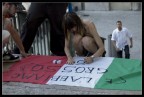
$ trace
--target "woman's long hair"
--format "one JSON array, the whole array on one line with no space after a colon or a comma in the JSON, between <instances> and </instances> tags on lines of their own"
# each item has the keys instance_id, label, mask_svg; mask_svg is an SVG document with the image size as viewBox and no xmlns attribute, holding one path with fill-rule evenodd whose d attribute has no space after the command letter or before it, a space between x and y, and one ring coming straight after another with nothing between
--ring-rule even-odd
<instances>
[{"instance_id":1,"label":"woman's long hair","mask_svg":"<svg viewBox=\"0 0 144 97\"><path fill-rule=\"evenodd\" d=\"M86 30L83 23L82 22L79 16L74 12L69 12L64 15L62 24L64 31L66 39L68 39L68 38L70 34L69 32L68 34L68 30L70 30L74 27L76 26L77 28L78 35L79 34L82 36L84 36L84 34L86 31Z\"/></svg>"}]
</instances>

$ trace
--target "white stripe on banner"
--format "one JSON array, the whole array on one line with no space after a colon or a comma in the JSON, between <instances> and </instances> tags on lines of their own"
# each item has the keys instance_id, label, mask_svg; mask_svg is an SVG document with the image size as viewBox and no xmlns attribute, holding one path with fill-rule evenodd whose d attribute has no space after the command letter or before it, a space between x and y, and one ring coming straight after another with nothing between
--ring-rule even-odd
<instances>
[{"instance_id":1,"label":"white stripe on banner","mask_svg":"<svg viewBox=\"0 0 144 97\"><path fill-rule=\"evenodd\" d=\"M63 85L74 86L78 86L85 87L94 88L95 84L98 82L101 77L107 70L107 69L112 62L114 58L110 57L103 57L95 58L93 63L89 64L85 64L83 60L84 60L84 57L74 57L75 62L76 63L72 65L64 64L59 70L46 84L52 84Z\"/></svg>"}]
</instances>

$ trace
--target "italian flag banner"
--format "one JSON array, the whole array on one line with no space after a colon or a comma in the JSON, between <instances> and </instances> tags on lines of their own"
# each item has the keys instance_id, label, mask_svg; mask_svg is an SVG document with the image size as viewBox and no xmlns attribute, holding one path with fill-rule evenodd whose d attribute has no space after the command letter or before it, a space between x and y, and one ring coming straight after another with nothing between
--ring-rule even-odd
<instances>
[{"instance_id":1,"label":"italian flag banner","mask_svg":"<svg viewBox=\"0 0 144 97\"><path fill-rule=\"evenodd\" d=\"M46 84L56 84L61 85L76 86L87 87L91 88L108 89L129 90L142 90L142 83L141 62L140 60L136 60L120 58L104 57L96 58L93 63L89 64L85 64L83 58L84 57L75 57L75 64L73 65L66 65L68 64L63 65L60 69Z\"/></svg>"},{"instance_id":2,"label":"italian flag banner","mask_svg":"<svg viewBox=\"0 0 144 97\"><path fill-rule=\"evenodd\" d=\"M84 59L84 57L74 57L75 63L71 65L66 64L67 59L66 56L47 56L37 55L33 55L23 59L19 62L13 64L7 71L3 71L3 81L8 82L21 82L39 84L44 84L53 85L51 84L60 85L75 86L92 88L101 89L122 90L142 90L142 64L140 60L132 59L117 58L109 57L103 57L95 58L93 63L89 64L85 64ZM61 62L56 64L55 64L54 60L61 60Z\"/></svg>"}]
</instances>

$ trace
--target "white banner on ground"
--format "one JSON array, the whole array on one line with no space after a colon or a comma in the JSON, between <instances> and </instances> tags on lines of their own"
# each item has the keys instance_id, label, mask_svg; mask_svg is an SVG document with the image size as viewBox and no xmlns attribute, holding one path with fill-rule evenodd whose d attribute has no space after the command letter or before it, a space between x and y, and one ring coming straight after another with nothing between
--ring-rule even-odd
<instances>
[{"instance_id":1,"label":"white banner on ground","mask_svg":"<svg viewBox=\"0 0 144 97\"><path fill-rule=\"evenodd\" d=\"M94 88L95 85L101 77L107 70L107 69L112 62L114 58L110 57L103 57L95 58L93 63L89 64L85 64L84 61L84 57L74 57L75 62L76 63L72 65L64 64L59 70L46 84L52 84L63 85L74 86L78 86L85 87Z\"/></svg>"}]
</instances>

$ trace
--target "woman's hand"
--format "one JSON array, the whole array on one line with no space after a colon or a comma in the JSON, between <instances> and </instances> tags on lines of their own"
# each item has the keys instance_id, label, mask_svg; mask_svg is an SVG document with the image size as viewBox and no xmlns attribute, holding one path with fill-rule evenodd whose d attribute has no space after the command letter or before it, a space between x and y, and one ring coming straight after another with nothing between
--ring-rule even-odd
<instances>
[{"instance_id":1,"label":"woman's hand","mask_svg":"<svg viewBox=\"0 0 144 97\"><path fill-rule=\"evenodd\" d=\"M85 57L84 60L86 64L89 64L93 62L93 58L91 57Z\"/></svg>"},{"instance_id":2,"label":"woman's hand","mask_svg":"<svg viewBox=\"0 0 144 97\"><path fill-rule=\"evenodd\" d=\"M72 57L68 57L68 59L66 63L70 65L74 64L75 63Z\"/></svg>"}]
</instances>

